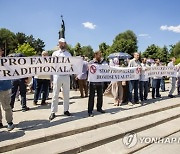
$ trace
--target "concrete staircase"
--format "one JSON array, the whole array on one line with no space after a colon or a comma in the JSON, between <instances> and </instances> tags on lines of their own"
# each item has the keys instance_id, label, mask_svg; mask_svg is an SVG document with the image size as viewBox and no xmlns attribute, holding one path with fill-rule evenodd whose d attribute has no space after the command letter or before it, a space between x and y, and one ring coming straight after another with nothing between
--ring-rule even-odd
<instances>
[{"instance_id":1,"label":"concrete staircase","mask_svg":"<svg viewBox=\"0 0 180 154\"><path fill-rule=\"evenodd\" d=\"M153 103L143 106L137 105L132 109L123 110L115 113L111 112L107 112L106 114L98 114L93 117L86 117L69 122L54 126L49 127L45 127L42 132L42 129L26 132L26 134L19 138L13 141L9 140L2 141L0 144L0 153L11 153L15 154L22 153L46 153L46 154L50 153L75 154L73 153L94 154L98 153L109 154L132 153L137 152L148 146L153 143L143 143L137 142L136 145L130 148L123 144L123 138L125 134L134 132L137 136L137 138L147 136L166 137L180 131L180 98L176 97L178 98L168 99L172 101L163 100L157 101Z\"/></svg>"}]
</instances>

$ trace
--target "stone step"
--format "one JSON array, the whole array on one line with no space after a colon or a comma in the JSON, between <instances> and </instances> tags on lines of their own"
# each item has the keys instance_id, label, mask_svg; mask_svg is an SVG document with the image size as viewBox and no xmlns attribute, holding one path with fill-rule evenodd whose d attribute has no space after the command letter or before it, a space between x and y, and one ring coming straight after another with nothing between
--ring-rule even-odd
<instances>
[{"instance_id":1,"label":"stone step","mask_svg":"<svg viewBox=\"0 0 180 154\"><path fill-rule=\"evenodd\" d=\"M82 152L82 154L94 154L98 153L109 154L125 154L129 153L142 154L149 154L158 153L169 154L170 152L169 148L171 149L171 153L179 153L180 149L180 147L177 142L172 143L174 144L165 143L163 144L159 141L161 143L158 143L158 139L161 138L165 139L167 137L176 137L176 138L180 136L180 126L179 128L180 122L180 118L179 118L172 120L156 126L142 131L140 132L133 132L137 134L135 135L132 141L134 141L135 145L131 143L126 145L123 142L123 138L121 138L112 142L105 144L89 150ZM157 139L156 142L157 143L153 143L153 139ZM127 145L131 145L133 147L131 147ZM144 142L141 142L142 139Z\"/></svg>"},{"instance_id":2,"label":"stone step","mask_svg":"<svg viewBox=\"0 0 180 154\"><path fill-rule=\"evenodd\" d=\"M96 129L98 128L107 126L121 122L131 119L133 119L151 114L156 113L167 110L173 108L179 107L180 103L177 102L179 101L170 102L166 103L164 99L164 101L162 101L150 104L144 106L136 105L130 108L125 108L121 107L114 110L108 110L108 113L104 114L99 114L95 113L96 115L95 117L91 118L86 118L78 117L78 114L69 118L63 119L61 117L57 117L56 120L52 121L51 123L47 122L41 123L31 128L18 128L18 126L17 125L15 130L10 133L5 131L1 132L0 133L1 138L0 139L0 152L4 152L24 147L29 146L40 143L45 142L64 137Z\"/></svg>"},{"instance_id":3,"label":"stone step","mask_svg":"<svg viewBox=\"0 0 180 154\"><path fill-rule=\"evenodd\" d=\"M180 115L179 110L180 112L180 107L175 107L177 108L173 108L159 112L136 118L127 120L126 121L122 121L119 123L97 128L98 129L89 130L85 132L76 134L45 142L46 143L41 143L27 147L26 147L8 152L13 154L20 153L27 153L25 154L38 152L51 153L67 153L71 154L80 152L88 150L107 143L112 142L121 138L124 137L125 134L129 132L140 132L145 130L149 131L148 130L156 127L164 123L168 123L175 119L179 119Z\"/></svg>"}]
</instances>

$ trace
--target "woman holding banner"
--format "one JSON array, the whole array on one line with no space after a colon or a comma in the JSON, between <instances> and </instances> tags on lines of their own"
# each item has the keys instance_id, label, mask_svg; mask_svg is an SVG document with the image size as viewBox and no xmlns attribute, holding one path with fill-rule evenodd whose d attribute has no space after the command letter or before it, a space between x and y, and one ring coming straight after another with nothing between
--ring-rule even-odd
<instances>
[{"instance_id":1,"label":"woman holding banner","mask_svg":"<svg viewBox=\"0 0 180 154\"><path fill-rule=\"evenodd\" d=\"M111 95L114 99L114 106L118 106L121 105L121 104L123 100L123 92L122 81L112 81L105 91L104 94L104 96L108 96L110 93L110 97ZM114 58L111 62L110 60L110 65L113 66L119 67L119 60L118 58Z\"/></svg>"}]
</instances>

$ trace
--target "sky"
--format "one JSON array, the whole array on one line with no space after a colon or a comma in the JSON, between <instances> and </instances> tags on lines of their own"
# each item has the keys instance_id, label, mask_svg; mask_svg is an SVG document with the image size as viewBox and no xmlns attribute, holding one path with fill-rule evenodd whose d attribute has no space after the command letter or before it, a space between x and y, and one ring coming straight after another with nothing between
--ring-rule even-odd
<instances>
[{"instance_id":1,"label":"sky","mask_svg":"<svg viewBox=\"0 0 180 154\"><path fill-rule=\"evenodd\" d=\"M164 45L168 46L172 44L176 44L180 39L180 0L0 0L0 28L6 28L15 33L22 32L28 35L33 35L36 39L39 38L45 42L45 50L51 50L57 45L58 39L58 32L61 26L61 15L63 15L66 28L65 34L67 43L75 46L79 42L81 46L90 45L94 50L98 50L99 43L105 42L109 45L112 45L115 36L127 30L131 30L136 34L138 41L138 51L143 52L149 45L154 44L163 47Z\"/></svg>"}]
</instances>

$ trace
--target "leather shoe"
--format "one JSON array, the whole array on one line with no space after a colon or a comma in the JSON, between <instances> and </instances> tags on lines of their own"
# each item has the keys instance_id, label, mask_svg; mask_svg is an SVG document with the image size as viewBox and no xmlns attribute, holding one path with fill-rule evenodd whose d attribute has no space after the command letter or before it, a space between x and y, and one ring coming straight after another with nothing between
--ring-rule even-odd
<instances>
[{"instance_id":1,"label":"leather shoe","mask_svg":"<svg viewBox=\"0 0 180 154\"><path fill-rule=\"evenodd\" d=\"M105 111L101 109L102 110L96 110L101 113L105 113Z\"/></svg>"},{"instance_id":2,"label":"leather shoe","mask_svg":"<svg viewBox=\"0 0 180 154\"><path fill-rule=\"evenodd\" d=\"M161 98L161 95L157 95L159 96L156 96L156 98Z\"/></svg>"},{"instance_id":3,"label":"leather shoe","mask_svg":"<svg viewBox=\"0 0 180 154\"><path fill-rule=\"evenodd\" d=\"M168 97L173 98L175 97L172 95L168 95Z\"/></svg>"},{"instance_id":4,"label":"leather shoe","mask_svg":"<svg viewBox=\"0 0 180 154\"><path fill-rule=\"evenodd\" d=\"M3 124L1 122L0 124L0 128L3 128Z\"/></svg>"},{"instance_id":5,"label":"leather shoe","mask_svg":"<svg viewBox=\"0 0 180 154\"><path fill-rule=\"evenodd\" d=\"M26 108L22 108L22 112L25 112L31 109L28 107L24 107Z\"/></svg>"},{"instance_id":6,"label":"leather shoe","mask_svg":"<svg viewBox=\"0 0 180 154\"><path fill-rule=\"evenodd\" d=\"M65 111L64 114L64 115L68 116L72 116L71 115L69 111Z\"/></svg>"},{"instance_id":7,"label":"leather shoe","mask_svg":"<svg viewBox=\"0 0 180 154\"><path fill-rule=\"evenodd\" d=\"M33 104L34 105L36 106L37 105L37 101L34 101Z\"/></svg>"},{"instance_id":8,"label":"leather shoe","mask_svg":"<svg viewBox=\"0 0 180 154\"><path fill-rule=\"evenodd\" d=\"M45 102L41 102L41 105L47 105L47 103Z\"/></svg>"},{"instance_id":9,"label":"leather shoe","mask_svg":"<svg viewBox=\"0 0 180 154\"><path fill-rule=\"evenodd\" d=\"M93 117L95 115L92 113L87 114L90 116L88 117Z\"/></svg>"},{"instance_id":10,"label":"leather shoe","mask_svg":"<svg viewBox=\"0 0 180 154\"><path fill-rule=\"evenodd\" d=\"M54 119L56 117L55 113L51 113L51 114L49 118L50 121Z\"/></svg>"}]
</instances>

